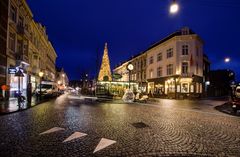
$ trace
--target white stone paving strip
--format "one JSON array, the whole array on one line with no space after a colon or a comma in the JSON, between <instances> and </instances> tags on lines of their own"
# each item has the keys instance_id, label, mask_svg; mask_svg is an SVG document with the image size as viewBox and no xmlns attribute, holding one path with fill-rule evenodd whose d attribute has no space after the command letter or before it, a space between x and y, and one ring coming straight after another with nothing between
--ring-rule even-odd
<instances>
[{"instance_id":1,"label":"white stone paving strip","mask_svg":"<svg viewBox=\"0 0 240 157\"><path fill-rule=\"evenodd\" d=\"M76 132L74 133L64 140L63 143L66 142L72 141L72 140L86 136L87 134L79 132Z\"/></svg>"},{"instance_id":2,"label":"white stone paving strip","mask_svg":"<svg viewBox=\"0 0 240 157\"><path fill-rule=\"evenodd\" d=\"M102 138L95 149L93 153L94 153L101 150L102 149L103 149L117 142L115 141L104 138Z\"/></svg>"},{"instance_id":3,"label":"white stone paving strip","mask_svg":"<svg viewBox=\"0 0 240 157\"><path fill-rule=\"evenodd\" d=\"M39 134L40 135L47 134L51 133L65 130L66 129L58 127L54 127L46 131Z\"/></svg>"}]
</instances>

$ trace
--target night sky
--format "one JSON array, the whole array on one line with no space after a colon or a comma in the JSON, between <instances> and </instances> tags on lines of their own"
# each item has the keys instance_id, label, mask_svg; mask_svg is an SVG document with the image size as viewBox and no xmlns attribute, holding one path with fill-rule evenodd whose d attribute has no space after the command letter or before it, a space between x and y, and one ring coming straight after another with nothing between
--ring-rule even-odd
<instances>
[{"instance_id":1,"label":"night sky","mask_svg":"<svg viewBox=\"0 0 240 157\"><path fill-rule=\"evenodd\" d=\"M170 0L27 0L34 15L34 19L47 27L47 32L58 55L57 61L57 65L64 68L70 79L79 79L82 72L86 72L92 75L96 74L96 58L102 56L105 42L108 42L110 60L112 68L117 64L144 50L154 43L165 37L175 31L185 26L189 27L201 37L205 42L205 52L209 57L212 64L210 69L221 69L230 68L237 72L238 81L240 78L240 0L177 0L180 4L180 12L176 15L170 15L168 12ZM223 62L225 57L231 57L231 62L227 64Z\"/></svg>"}]
</instances>

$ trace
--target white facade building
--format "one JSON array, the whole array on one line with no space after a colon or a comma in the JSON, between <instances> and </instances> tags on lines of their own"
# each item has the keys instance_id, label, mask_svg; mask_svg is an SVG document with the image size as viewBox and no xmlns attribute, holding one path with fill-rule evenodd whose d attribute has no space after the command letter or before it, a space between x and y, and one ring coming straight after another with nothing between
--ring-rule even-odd
<instances>
[{"instance_id":1,"label":"white facade building","mask_svg":"<svg viewBox=\"0 0 240 157\"><path fill-rule=\"evenodd\" d=\"M150 95L155 96L165 96L175 98L192 96L195 97L200 97L203 93L205 87L205 83L207 74L204 70L204 65L210 65L209 61L205 64L203 46L204 44L201 38L189 28L185 27L180 30L173 33L165 38L154 44L140 54L125 62L119 66L114 69L114 72L123 75L121 81L128 81L128 72L126 66L130 61L136 68L139 67L143 67L139 70L134 70L130 79L144 85L144 80L147 85L147 91ZM142 78L140 82L138 75L147 76ZM139 56L142 56L142 58L139 62ZM146 61L146 66L143 66Z\"/></svg>"}]
</instances>

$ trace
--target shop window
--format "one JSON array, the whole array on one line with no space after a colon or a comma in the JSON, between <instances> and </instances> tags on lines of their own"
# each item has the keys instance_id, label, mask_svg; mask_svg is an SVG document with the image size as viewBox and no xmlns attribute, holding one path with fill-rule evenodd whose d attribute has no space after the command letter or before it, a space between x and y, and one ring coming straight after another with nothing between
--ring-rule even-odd
<instances>
[{"instance_id":1,"label":"shop window","mask_svg":"<svg viewBox=\"0 0 240 157\"><path fill-rule=\"evenodd\" d=\"M179 94L180 90L180 85L177 85L177 91Z\"/></svg>"},{"instance_id":2,"label":"shop window","mask_svg":"<svg viewBox=\"0 0 240 157\"><path fill-rule=\"evenodd\" d=\"M199 86L199 93L202 93L202 83L200 83Z\"/></svg>"},{"instance_id":3,"label":"shop window","mask_svg":"<svg viewBox=\"0 0 240 157\"><path fill-rule=\"evenodd\" d=\"M168 86L169 90L168 88L169 91L167 92L171 93L175 93L175 85L173 84L171 84Z\"/></svg>"},{"instance_id":4,"label":"shop window","mask_svg":"<svg viewBox=\"0 0 240 157\"><path fill-rule=\"evenodd\" d=\"M199 93L199 83L196 83L196 93Z\"/></svg>"},{"instance_id":5,"label":"shop window","mask_svg":"<svg viewBox=\"0 0 240 157\"><path fill-rule=\"evenodd\" d=\"M190 92L193 93L194 93L194 85L191 85L190 88Z\"/></svg>"},{"instance_id":6,"label":"shop window","mask_svg":"<svg viewBox=\"0 0 240 157\"><path fill-rule=\"evenodd\" d=\"M181 93L189 93L189 84L187 83L182 83L181 88Z\"/></svg>"},{"instance_id":7,"label":"shop window","mask_svg":"<svg viewBox=\"0 0 240 157\"><path fill-rule=\"evenodd\" d=\"M182 55L188 55L188 47L189 49L188 45L182 45Z\"/></svg>"}]
</instances>

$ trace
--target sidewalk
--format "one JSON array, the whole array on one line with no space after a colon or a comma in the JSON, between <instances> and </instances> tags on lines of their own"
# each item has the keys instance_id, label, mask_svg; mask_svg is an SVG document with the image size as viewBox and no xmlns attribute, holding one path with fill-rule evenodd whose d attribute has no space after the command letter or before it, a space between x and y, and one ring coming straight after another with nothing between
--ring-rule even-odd
<instances>
[{"instance_id":1,"label":"sidewalk","mask_svg":"<svg viewBox=\"0 0 240 157\"><path fill-rule=\"evenodd\" d=\"M36 100L38 99L34 96L33 95L31 102L32 103L28 103L26 99L25 103L20 107L22 108L19 108L17 98L10 98L10 100L6 101L0 101L0 115L5 114L11 113L23 110L25 110L32 107L37 105L45 101L46 101L46 99L40 100L42 101Z\"/></svg>"}]
</instances>

